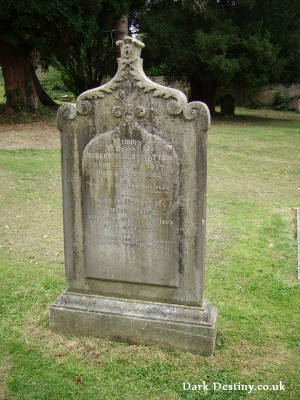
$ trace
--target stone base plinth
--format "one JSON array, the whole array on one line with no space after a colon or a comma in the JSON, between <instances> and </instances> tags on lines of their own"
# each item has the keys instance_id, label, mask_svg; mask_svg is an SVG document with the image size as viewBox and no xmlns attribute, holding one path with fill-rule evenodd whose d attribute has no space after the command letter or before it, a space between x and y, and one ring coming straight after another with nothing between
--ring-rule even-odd
<instances>
[{"instance_id":1,"label":"stone base plinth","mask_svg":"<svg viewBox=\"0 0 300 400\"><path fill-rule=\"evenodd\" d=\"M153 344L208 356L213 355L216 333L217 309L208 302L205 303L203 308L197 307L117 298L68 292L64 292L50 308L50 327L55 330L67 333L110 338L136 344Z\"/></svg>"}]
</instances>

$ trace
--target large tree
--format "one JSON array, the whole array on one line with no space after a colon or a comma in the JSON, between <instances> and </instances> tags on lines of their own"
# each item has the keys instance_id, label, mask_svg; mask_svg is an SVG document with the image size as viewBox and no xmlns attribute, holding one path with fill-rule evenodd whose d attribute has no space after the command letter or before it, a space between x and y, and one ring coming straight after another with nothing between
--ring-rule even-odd
<instances>
[{"instance_id":1,"label":"large tree","mask_svg":"<svg viewBox=\"0 0 300 400\"><path fill-rule=\"evenodd\" d=\"M0 61L4 78L7 109L13 111L30 111L39 109L40 102L47 105L55 105L43 90L35 74L35 69L33 65L33 53L35 49L40 49L43 44L43 31L45 22L48 18L47 6L42 5L37 1L28 1L24 0L16 1L10 1L0 0Z\"/></svg>"},{"instance_id":2,"label":"large tree","mask_svg":"<svg viewBox=\"0 0 300 400\"><path fill-rule=\"evenodd\" d=\"M170 77L184 77L189 81L191 88L190 100L201 100L207 103L211 111L214 111L218 92L225 88L229 90L236 86L242 87L246 90L268 82L271 75L279 74L279 70L283 66L275 60L280 53L280 49L270 38L270 33L265 25L260 10L262 1L254 0L222 1L210 0L197 1L193 0L176 1L171 0L148 1L143 13L137 13L135 23L138 28L144 35L144 40L147 44L144 54L146 68L151 71L166 75Z\"/></svg>"},{"instance_id":3,"label":"large tree","mask_svg":"<svg viewBox=\"0 0 300 400\"><path fill-rule=\"evenodd\" d=\"M292 83L299 82L299 63L300 59L299 55L300 49L299 43L300 3L298 0L265 0L260 2L257 12L262 20L263 22L263 30L269 33L269 40L277 48L278 52L276 62L277 66L272 71L270 78L271 82L288 83Z\"/></svg>"},{"instance_id":4,"label":"large tree","mask_svg":"<svg viewBox=\"0 0 300 400\"><path fill-rule=\"evenodd\" d=\"M44 0L0 0L0 63L2 67L5 83L6 104L8 109L15 110L21 109L30 111L38 109L40 103L48 105L54 104L43 90L35 74L32 61L32 54L34 50L38 50L43 60L54 62L61 69L66 85L76 94L91 87L98 85L105 74L110 74L114 66L115 49L113 49L115 29L118 19L129 12L131 7L136 6L142 0L123 0L119 1L109 0Z\"/></svg>"}]
</instances>

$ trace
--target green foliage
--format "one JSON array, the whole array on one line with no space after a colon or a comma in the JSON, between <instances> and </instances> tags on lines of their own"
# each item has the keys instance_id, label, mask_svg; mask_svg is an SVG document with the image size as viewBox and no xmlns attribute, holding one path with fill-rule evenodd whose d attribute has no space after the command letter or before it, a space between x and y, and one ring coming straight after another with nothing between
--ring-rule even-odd
<instances>
[{"instance_id":1,"label":"green foliage","mask_svg":"<svg viewBox=\"0 0 300 400\"><path fill-rule=\"evenodd\" d=\"M279 111L289 111L290 109L289 104L291 100L291 98L284 93L282 92L277 92L275 96L273 101L272 108Z\"/></svg>"},{"instance_id":2,"label":"green foliage","mask_svg":"<svg viewBox=\"0 0 300 400\"><path fill-rule=\"evenodd\" d=\"M257 0L241 0L227 7L218 7L215 0L208 0L201 2L201 8L196 1L175 2L172 0L158 0L154 2L148 2L143 13L139 13L136 18L135 24L145 36L146 47L143 53L147 72L156 68L168 75L174 77L185 77L190 80L191 86L207 87L209 92L233 89L240 86L249 91L277 77L287 74L286 53L290 54L289 60L297 60L298 40L295 35L297 33L298 19L295 14L299 6L293 0L292 5L288 6L286 1L280 6L276 0L276 8L273 1L262 2ZM277 26L281 26L284 32L291 28L286 42ZM273 33L277 28L277 36L282 35L279 45L274 38ZM277 15L276 20L281 22L275 26L272 22L273 13ZM289 11L294 10L290 21L285 5ZM295 73L291 79L297 80ZM279 9L285 11L280 14ZM263 18L269 13L268 18ZM163 64L165 69L160 69Z\"/></svg>"},{"instance_id":3,"label":"green foliage","mask_svg":"<svg viewBox=\"0 0 300 400\"><path fill-rule=\"evenodd\" d=\"M267 0L259 2L259 6L257 9L257 14L261 16L263 23L263 27L265 31L269 32L269 40L277 49L278 53L274 67L270 74L270 81L278 83L292 83L299 82L300 75L299 72L300 53L299 30L299 24L300 4L298 0Z\"/></svg>"},{"instance_id":4,"label":"green foliage","mask_svg":"<svg viewBox=\"0 0 300 400\"><path fill-rule=\"evenodd\" d=\"M168 71L167 65L165 64L161 64L156 66L155 65L151 66L152 67L147 68L147 74L150 76L162 76L166 75L166 71Z\"/></svg>"},{"instance_id":5,"label":"green foliage","mask_svg":"<svg viewBox=\"0 0 300 400\"><path fill-rule=\"evenodd\" d=\"M69 99L73 100L75 99L72 93L66 86L63 81L61 72L52 66L46 69L48 70L37 69L37 75L42 86L52 99L59 103L61 102L63 96L67 96Z\"/></svg>"},{"instance_id":6,"label":"green foliage","mask_svg":"<svg viewBox=\"0 0 300 400\"><path fill-rule=\"evenodd\" d=\"M57 50L63 47L67 51L66 45L71 43L72 38L76 39L81 38L84 42L85 47L91 46L95 39L95 34L99 29L103 29L103 23L107 22L127 11L128 4L127 0L118 2L102 0L92 0L87 3L77 0L65 0L47 1L41 2L37 0L24 0L10 1L0 0L1 11L0 16L0 35L3 42L10 45L16 49L23 48L35 48L42 51L46 49Z\"/></svg>"},{"instance_id":7,"label":"green foliage","mask_svg":"<svg viewBox=\"0 0 300 400\"><path fill-rule=\"evenodd\" d=\"M63 44L56 49L53 49L55 65L61 72L64 85L76 95L91 87L99 86L104 75L111 74L115 65L114 60L115 50L112 46L110 35L102 31L114 28L117 20L124 11L124 7L127 6L127 1L119 2L110 2L104 3L98 0L94 0L79 8L66 23L61 22L60 30L63 36Z\"/></svg>"},{"instance_id":8,"label":"green foliage","mask_svg":"<svg viewBox=\"0 0 300 400\"><path fill-rule=\"evenodd\" d=\"M115 67L114 54L115 56L115 49L111 46L110 39L100 32L95 32L95 37L97 38L94 43L89 44L85 48L85 44L79 39L70 45L68 54L63 50L55 56L53 63L57 69L61 72L62 82L67 89L76 95L78 95L83 91L100 85L102 80L105 75L111 75Z\"/></svg>"},{"instance_id":9,"label":"green foliage","mask_svg":"<svg viewBox=\"0 0 300 400\"><path fill-rule=\"evenodd\" d=\"M120 16L128 14L133 8L138 8L142 0L91 0L87 2L79 0L57 0L53 1L23 0L12 1L0 0L0 41L19 54L29 55L33 49L38 49L42 62L47 65L51 62L61 71L64 85L76 95L85 90L100 84L103 76L111 74L115 67L115 50L111 41L110 33L105 31L114 29Z\"/></svg>"}]
</instances>

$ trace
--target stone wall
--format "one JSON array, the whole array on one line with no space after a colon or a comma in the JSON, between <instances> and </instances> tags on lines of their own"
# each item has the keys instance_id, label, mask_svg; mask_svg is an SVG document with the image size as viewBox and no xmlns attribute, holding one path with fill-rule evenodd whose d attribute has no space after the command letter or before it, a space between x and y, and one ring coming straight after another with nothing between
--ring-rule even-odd
<instances>
[{"instance_id":1,"label":"stone wall","mask_svg":"<svg viewBox=\"0 0 300 400\"><path fill-rule=\"evenodd\" d=\"M180 90L188 97L189 97L189 93L190 89L189 83L187 81L179 80L181 81L168 82L164 76L151 76L150 79L156 83L160 84L161 85L166 86Z\"/></svg>"},{"instance_id":2,"label":"stone wall","mask_svg":"<svg viewBox=\"0 0 300 400\"><path fill-rule=\"evenodd\" d=\"M283 93L287 96L291 98L289 106L294 109L298 112L300 112L300 84L282 85L284 84L269 84L271 85L266 85L257 90L256 94L252 95L249 99L249 95L244 93L242 89L231 93L235 100L235 104L239 106L252 106L256 104L259 104L267 106L271 106L277 93ZM187 97L189 96L190 87L188 81L182 81L168 82L164 76L152 76L151 78L154 82L164 86L169 86L173 88L178 89L184 92Z\"/></svg>"},{"instance_id":3,"label":"stone wall","mask_svg":"<svg viewBox=\"0 0 300 400\"><path fill-rule=\"evenodd\" d=\"M268 85L264 86L257 91L254 101L255 100L264 105L272 105L272 104L277 93L282 93L291 98L290 107L300 112L300 84L294 84L288 85L278 84L274 85Z\"/></svg>"}]
</instances>

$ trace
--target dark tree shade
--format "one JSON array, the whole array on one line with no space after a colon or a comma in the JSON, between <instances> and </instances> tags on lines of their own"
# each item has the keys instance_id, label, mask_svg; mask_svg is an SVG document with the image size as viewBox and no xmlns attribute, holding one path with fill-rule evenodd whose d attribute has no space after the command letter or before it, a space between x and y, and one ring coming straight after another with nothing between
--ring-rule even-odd
<instances>
[{"instance_id":1,"label":"dark tree shade","mask_svg":"<svg viewBox=\"0 0 300 400\"><path fill-rule=\"evenodd\" d=\"M278 52L276 62L278 64L277 68L274 68L270 77L272 82L287 83L292 83L299 82L299 65L300 57L299 53L300 49L299 42L300 3L298 0L297 0L265 0L260 2L257 11L263 21L263 29L269 33L269 40L277 48Z\"/></svg>"},{"instance_id":2,"label":"dark tree shade","mask_svg":"<svg viewBox=\"0 0 300 400\"><path fill-rule=\"evenodd\" d=\"M189 0L175 2L171 0L158 0L148 2L144 12L137 14L135 24L144 35L144 40L147 45L144 53L145 65L149 72L163 74L172 77L186 77L191 85L191 100L201 100L206 102L213 113L217 94L224 89L229 90L237 86L247 90L266 83L275 77L291 75L291 79L296 79L291 67L289 74L287 64L284 60L287 53L291 54L297 52L297 42L294 37L297 23L293 20L293 33L289 33L290 43L286 42L281 45L272 40L271 21L264 20L264 15L269 11L275 12L275 8L265 7L265 12L260 12L265 1L251 0L241 0L233 2L228 2L223 6L217 4L215 0L205 0L201 1ZM281 23L285 21L284 17L280 17ZM287 14L285 22L289 25Z\"/></svg>"},{"instance_id":3,"label":"dark tree shade","mask_svg":"<svg viewBox=\"0 0 300 400\"><path fill-rule=\"evenodd\" d=\"M61 69L66 85L76 94L99 84L104 75L110 73L114 67L114 51L110 33L104 31L113 31L118 20L122 15L127 15L133 5L136 7L141 0L91 0L87 1L81 0L0 0L0 59L3 69L5 83L7 106L14 110L18 108L33 110L38 108L40 101L47 103L45 94L42 90L35 75L31 57L32 51L36 48L40 53L42 59L51 60Z\"/></svg>"}]
</instances>

